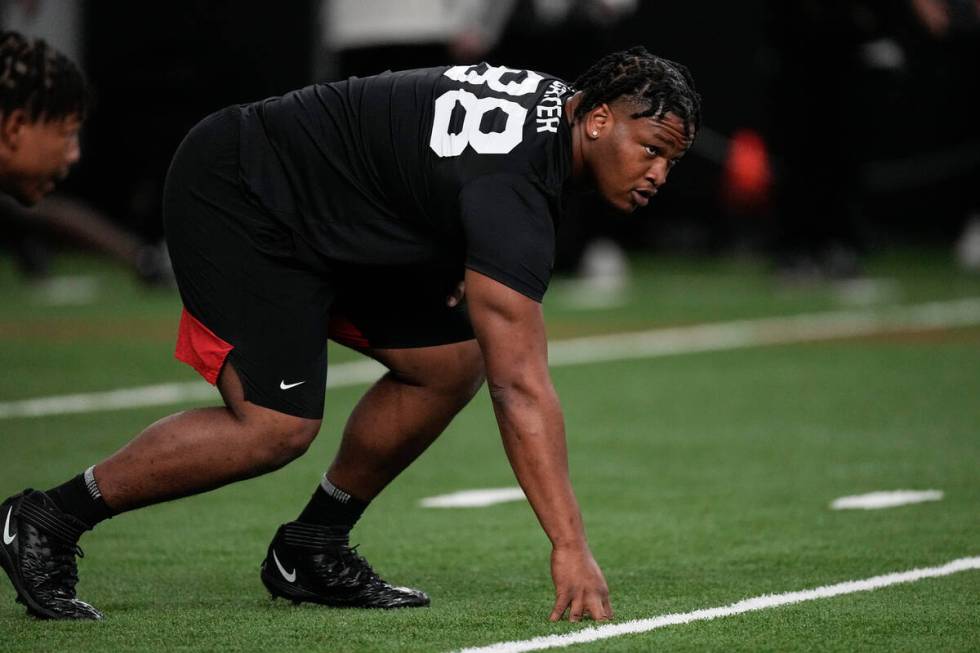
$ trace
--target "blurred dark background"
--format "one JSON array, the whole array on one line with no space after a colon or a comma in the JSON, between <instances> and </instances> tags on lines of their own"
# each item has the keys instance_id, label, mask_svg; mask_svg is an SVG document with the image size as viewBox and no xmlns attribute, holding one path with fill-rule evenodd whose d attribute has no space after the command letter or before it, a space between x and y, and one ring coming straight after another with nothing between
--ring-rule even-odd
<instances>
[{"instance_id":1,"label":"blurred dark background","mask_svg":"<svg viewBox=\"0 0 980 653\"><path fill-rule=\"evenodd\" d=\"M775 270L830 276L859 275L866 255L894 245L919 244L962 249L972 223L980 231L980 140L977 99L980 82L980 3L975 0L799 1L746 0L738 3L683 3L652 0L408 0L172 1L166 3L68 0L2 0L3 26L45 38L81 63L95 91L96 104L83 133L83 159L62 189L141 242L152 245L161 239L160 197L169 160L185 133L203 116L228 104L252 101L316 82L401 68L482 61L549 72L571 81L602 54L637 44L690 67L703 98L705 126L693 149L653 204L629 219L609 214L598 220L583 218L606 209L587 205L563 227L558 268L574 271L589 243L601 237L628 251L747 252L767 257Z\"/></svg>"}]
</instances>

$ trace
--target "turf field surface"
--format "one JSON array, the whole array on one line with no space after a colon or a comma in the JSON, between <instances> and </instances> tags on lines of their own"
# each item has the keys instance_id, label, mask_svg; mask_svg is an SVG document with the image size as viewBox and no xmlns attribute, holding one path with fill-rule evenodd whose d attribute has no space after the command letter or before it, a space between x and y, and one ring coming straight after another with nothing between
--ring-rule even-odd
<instances>
[{"instance_id":1,"label":"turf field surface","mask_svg":"<svg viewBox=\"0 0 980 653\"><path fill-rule=\"evenodd\" d=\"M925 329L662 357L554 367L569 427L570 463L594 552L607 574L618 622L727 605L751 597L795 591L941 564L980 553L980 438L980 326ZM334 451L345 418L365 386L331 389L323 432L306 456L272 475L113 519L82 539L80 596L108 613L105 623L40 623L25 616L7 582L0 583L0 632L4 650L175 650L444 651L578 631L591 624L547 623L551 602L547 543L527 504L515 501L478 509L424 509L420 499L465 489L514 486L484 391L427 454L373 504L351 538L385 578L429 591L434 605L424 610L382 613L324 609L270 601L258 579L258 566L277 524L296 517ZM111 267L81 259L65 259L63 271L90 277L98 290L92 304L54 305L0 264L0 402L196 379L194 373L172 359L172 340L180 310L174 294L144 291ZM624 304L590 312L575 308L576 286L558 282L545 305L551 333L556 339L825 312L980 297L980 279L956 272L942 254L908 254L872 260L869 273L886 292L864 294L856 308L855 293L838 284L784 285L749 261L637 260ZM575 651L713 650L975 650L980 647L980 570L577 645ZM115 450L150 422L191 404L0 420L0 494L54 485ZM941 489L943 500L873 511L829 509L836 497L894 489ZM353 362L356 356L339 348L330 353L337 362Z\"/></svg>"}]
</instances>

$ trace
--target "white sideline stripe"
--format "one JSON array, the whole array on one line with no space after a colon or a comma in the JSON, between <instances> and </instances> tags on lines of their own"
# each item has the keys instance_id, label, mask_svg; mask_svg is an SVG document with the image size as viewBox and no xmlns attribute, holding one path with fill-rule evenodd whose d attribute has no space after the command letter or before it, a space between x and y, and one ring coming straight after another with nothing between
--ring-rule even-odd
<instances>
[{"instance_id":1,"label":"white sideline stripe","mask_svg":"<svg viewBox=\"0 0 980 653\"><path fill-rule=\"evenodd\" d=\"M173 404L208 399L217 396L216 390L204 381L162 384L94 393L66 395L7 402L0 404L0 418L32 417L114 410L149 406Z\"/></svg>"},{"instance_id":2,"label":"white sideline stripe","mask_svg":"<svg viewBox=\"0 0 980 653\"><path fill-rule=\"evenodd\" d=\"M941 500L944 496L943 491L935 490L916 491L912 490L897 490L893 491L881 491L858 495L840 497L832 502L831 508L835 510L852 509L862 509L866 510L887 508L918 503Z\"/></svg>"},{"instance_id":3,"label":"white sideline stripe","mask_svg":"<svg viewBox=\"0 0 980 653\"><path fill-rule=\"evenodd\" d=\"M424 507L435 508L484 507L501 503L526 500L525 493L518 487L479 489L459 491L453 493L425 498L420 501L420 505Z\"/></svg>"},{"instance_id":4,"label":"white sideline stripe","mask_svg":"<svg viewBox=\"0 0 980 653\"><path fill-rule=\"evenodd\" d=\"M548 345L551 365L567 365L732 349L753 346L780 344L849 337L923 329L939 329L980 324L980 297L960 300L891 307L878 310L859 310L804 314L792 316L746 320L561 340Z\"/></svg>"},{"instance_id":5,"label":"white sideline stripe","mask_svg":"<svg viewBox=\"0 0 980 653\"><path fill-rule=\"evenodd\" d=\"M218 391L205 381L190 382L161 384L102 392L57 396L0 403L0 418L33 417L91 412L176 404L217 399ZM351 386L374 381L382 375L383 367L372 359L341 364L331 367L327 387Z\"/></svg>"},{"instance_id":6,"label":"white sideline stripe","mask_svg":"<svg viewBox=\"0 0 980 653\"><path fill-rule=\"evenodd\" d=\"M521 641L502 642L484 646L461 649L456 653L515 653L563 647L631 634L643 633L669 626L709 620L819 599L878 589L898 584L915 582L924 579L945 576L969 570L980 569L980 556L954 560L942 566L909 570L805 590L772 595L764 595L742 600L723 607L707 608L685 613L668 614L650 618L587 628L571 633L538 637Z\"/></svg>"},{"instance_id":7,"label":"white sideline stripe","mask_svg":"<svg viewBox=\"0 0 980 653\"><path fill-rule=\"evenodd\" d=\"M941 329L980 324L980 297L957 300L868 310L839 311L728 322L560 340L549 344L549 362L553 367L588 363L645 358L849 337L923 329ZM216 397L216 391L203 381L163 384L102 392L0 402L0 418L31 417L174 404ZM372 382L381 376L384 367L374 361L365 360L331 366L328 376L328 387L341 387Z\"/></svg>"}]
</instances>

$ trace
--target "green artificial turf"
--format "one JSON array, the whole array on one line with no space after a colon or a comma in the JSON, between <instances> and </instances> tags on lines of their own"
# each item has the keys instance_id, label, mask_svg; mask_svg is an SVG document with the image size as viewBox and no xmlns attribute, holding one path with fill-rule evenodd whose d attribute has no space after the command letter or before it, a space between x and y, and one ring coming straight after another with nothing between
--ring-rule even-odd
<instances>
[{"instance_id":1,"label":"green artificial turf","mask_svg":"<svg viewBox=\"0 0 980 653\"><path fill-rule=\"evenodd\" d=\"M552 373L566 412L572 474L596 557L606 572L618 621L725 605L747 597L811 588L980 555L980 327L779 346L556 368ZM429 609L388 612L333 610L271 601L258 579L258 567L278 523L295 518L334 452L344 420L364 388L331 389L323 431L308 454L278 472L203 495L116 517L83 538L79 595L107 613L104 623L42 623L26 616L7 581L0 579L0 651L440 651L579 630L584 625L546 622L552 599L547 542L525 502L474 509L423 509L420 498L464 489L514 486L484 390L440 440L373 504L351 537L381 574L395 582L424 588L434 599ZM0 401L197 378L172 358L172 335L180 308L173 293L143 290L123 273L96 261L66 258L62 272L81 271L98 279L102 291L93 305L46 307L0 263ZM980 649L980 570L581 645L574 651L855 651L967 651ZM783 285L750 261L636 261L627 305L585 312L562 300L563 282L547 310L551 332L568 336L836 309L846 306L834 284ZM59 483L117 449L147 424L183 406L0 420L0 495ZM891 284L890 304L980 295L980 279L959 273L934 253L873 259L869 272ZM944 500L877 511L831 511L828 504L838 496L890 489L940 489ZM338 347L335 361L356 358Z\"/></svg>"}]
</instances>

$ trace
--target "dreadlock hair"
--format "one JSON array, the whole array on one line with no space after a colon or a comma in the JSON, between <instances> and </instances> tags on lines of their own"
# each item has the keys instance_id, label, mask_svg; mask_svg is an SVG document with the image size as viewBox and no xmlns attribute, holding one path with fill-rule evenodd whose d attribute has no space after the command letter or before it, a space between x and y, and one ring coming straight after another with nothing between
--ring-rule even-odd
<instances>
[{"instance_id":1,"label":"dreadlock hair","mask_svg":"<svg viewBox=\"0 0 980 653\"><path fill-rule=\"evenodd\" d=\"M75 114L83 120L89 104L89 95L83 75L72 61L40 39L29 39L14 31L2 31L0 35L0 115L5 116L17 109L24 109L32 122L41 119L46 121L59 120Z\"/></svg>"},{"instance_id":2,"label":"dreadlock hair","mask_svg":"<svg viewBox=\"0 0 980 653\"><path fill-rule=\"evenodd\" d=\"M636 105L638 109L630 118L650 117L661 118L668 112L676 114L684 123L686 137L701 126L701 102L689 70L683 65L652 54L640 45L626 50L606 55L594 64L573 83L574 88L584 94L575 112L574 120L579 120L596 107L620 98L626 99Z\"/></svg>"}]
</instances>

